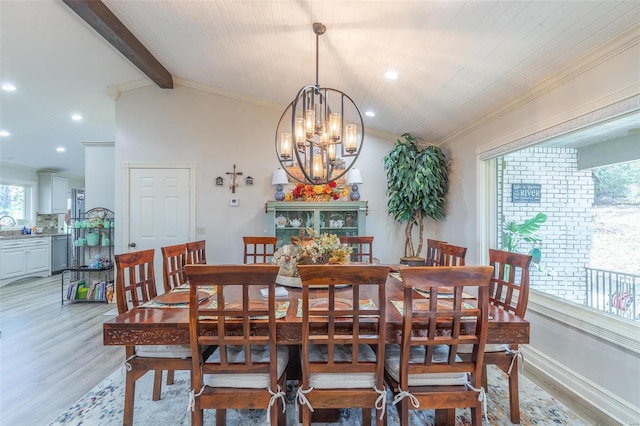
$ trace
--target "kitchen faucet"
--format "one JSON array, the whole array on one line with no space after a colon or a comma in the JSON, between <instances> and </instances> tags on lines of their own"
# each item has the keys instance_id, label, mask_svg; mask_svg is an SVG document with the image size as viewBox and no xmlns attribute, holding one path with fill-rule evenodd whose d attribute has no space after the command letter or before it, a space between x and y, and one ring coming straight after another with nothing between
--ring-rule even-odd
<instances>
[{"instance_id":1,"label":"kitchen faucet","mask_svg":"<svg viewBox=\"0 0 640 426\"><path fill-rule=\"evenodd\" d=\"M13 217L8 215L3 215L5 216L0 216L0 228L1 230L3 223L5 226L8 225L12 227L16 225L18 223L17 222ZM8 217L9 221L5 221L4 219L7 219ZM4 223L7 222L9 223Z\"/></svg>"}]
</instances>

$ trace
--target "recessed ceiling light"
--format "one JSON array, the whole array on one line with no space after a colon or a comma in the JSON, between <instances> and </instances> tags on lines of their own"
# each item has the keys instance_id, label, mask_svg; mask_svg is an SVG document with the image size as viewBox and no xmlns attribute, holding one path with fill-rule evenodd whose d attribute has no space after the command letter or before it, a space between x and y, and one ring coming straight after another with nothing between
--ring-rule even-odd
<instances>
[{"instance_id":1,"label":"recessed ceiling light","mask_svg":"<svg viewBox=\"0 0 640 426\"><path fill-rule=\"evenodd\" d=\"M2 85L2 90L7 91L15 91L16 89L15 85L14 85L10 83L5 83L3 84Z\"/></svg>"},{"instance_id":2,"label":"recessed ceiling light","mask_svg":"<svg viewBox=\"0 0 640 426\"><path fill-rule=\"evenodd\" d=\"M79 114L74 114L71 116L72 120L77 121L78 121L82 120L82 116Z\"/></svg>"},{"instance_id":3,"label":"recessed ceiling light","mask_svg":"<svg viewBox=\"0 0 640 426\"><path fill-rule=\"evenodd\" d=\"M56 151L60 153L62 152L65 152L66 150L66 148L62 147L58 147L57 146Z\"/></svg>"},{"instance_id":4,"label":"recessed ceiling light","mask_svg":"<svg viewBox=\"0 0 640 426\"><path fill-rule=\"evenodd\" d=\"M10 132L9 132L5 130L0 130L0 135L1 137L5 137L10 136Z\"/></svg>"},{"instance_id":5,"label":"recessed ceiling light","mask_svg":"<svg viewBox=\"0 0 640 426\"><path fill-rule=\"evenodd\" d=\"M392 70L388 70L384 75L386 79L391 80L397 80L399 76L397 72Z\"/></svg>"},{"instance_id":6,"label":"recessed ceiling light","mask_svg":"<svg viewBox=\"0 0 640 426\"><path fill-rule=\"evenodd\" d=\"M375 112L369 110L369 111L364 112L366 113L364 114L369 117L375 117Z\"/></svg>"}]
</instances>

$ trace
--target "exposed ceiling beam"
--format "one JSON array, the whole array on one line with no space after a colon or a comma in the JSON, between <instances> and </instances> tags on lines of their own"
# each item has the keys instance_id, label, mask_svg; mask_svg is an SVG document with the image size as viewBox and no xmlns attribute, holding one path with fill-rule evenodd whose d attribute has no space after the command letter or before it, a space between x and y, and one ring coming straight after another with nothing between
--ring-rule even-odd
<instances>
[{"instance_id":1,"label":"exposed ceiling beam","mask_svg":"<svg viewBox=\"0 0 640 426\"><path fill-rule=\"evenodd\" d=\"M161 88L173 88L173 80L171 75L162 65L102 2L98 0L62 0L65 4L135 65Z\"/></svg>"}]
</instances>

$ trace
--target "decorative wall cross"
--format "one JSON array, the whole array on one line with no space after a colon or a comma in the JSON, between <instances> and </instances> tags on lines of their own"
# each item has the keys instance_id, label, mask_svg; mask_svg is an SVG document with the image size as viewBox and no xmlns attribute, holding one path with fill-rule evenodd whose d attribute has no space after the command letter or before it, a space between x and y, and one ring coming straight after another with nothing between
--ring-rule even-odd
<instances>
[{"instance_id":1,"label":"decorative wall cross","mask_svg":"<svg viewBox=\"0 0 640 426\"><path fill-rule=\"evenodd\" d=\"M226 174L231 176L231 185L230 187L232 191L232 193L235 193L235 190L237 186L237 182L236 180L237 176L239 176L243 175L243 172L236 172L236 166L234 163L233 168L233 172L226 172Z\"/></svg>"}]
</instances>

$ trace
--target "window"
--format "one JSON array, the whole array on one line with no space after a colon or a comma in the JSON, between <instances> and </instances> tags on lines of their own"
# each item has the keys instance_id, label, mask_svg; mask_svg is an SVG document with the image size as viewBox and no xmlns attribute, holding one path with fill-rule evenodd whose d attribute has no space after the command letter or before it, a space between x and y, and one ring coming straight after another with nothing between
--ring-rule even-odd
<instances>
[{"instance_id":1,"label":"window","mask_svg":"<svg viewBox=\"0 0 640 426\"><path fill-rule=\"evenodd\" d=\"M30 222L33 215L31 198L32 190L32 186L24 184L0 184L0 216L11 216L16 222L15 226L21 226ZM8 223L4 221L2 223Z\"/></svg>"},{"instance_id":2,"label":"window","mask_svg":"<svg viewBox=\"0 0 640 426\"><path fill-rule=\"evenodd\" d=\"M635 158L637 153L629 147L624 126L639 117L637 113L598 126L594 126L541 143L488 159L487 163L493 171L495 226L488 242L491 247L532 254L531 289L595 311L640 323L640 247L636 244L640 239L640 161Z\"/></svg>"}]
</instances>

